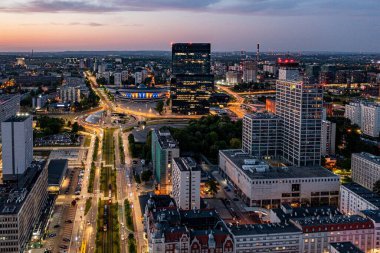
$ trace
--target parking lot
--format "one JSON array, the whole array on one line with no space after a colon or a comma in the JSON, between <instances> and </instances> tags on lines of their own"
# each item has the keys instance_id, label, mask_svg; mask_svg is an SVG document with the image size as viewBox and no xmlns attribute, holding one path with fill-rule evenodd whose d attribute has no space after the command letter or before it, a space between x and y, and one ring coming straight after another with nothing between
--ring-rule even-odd
<instances>
[{"instance_id":1,"label":"parking lot","mask_svg":"<svg viewBox=\"0 0 380 253\"><path fill-rule=\"evenodd\" d=\"M80 201L80 196L75 194L78 190L81 180L80 178L81 170L77 168L73 169L68 169L66 178L65 178L61 188L59 196L57 198L52 216L49 225L45 243L44 247L54 253L61 253L66 252L70 245L72 233L77 206L77 202Z\"/></svg>"}]
</instances>

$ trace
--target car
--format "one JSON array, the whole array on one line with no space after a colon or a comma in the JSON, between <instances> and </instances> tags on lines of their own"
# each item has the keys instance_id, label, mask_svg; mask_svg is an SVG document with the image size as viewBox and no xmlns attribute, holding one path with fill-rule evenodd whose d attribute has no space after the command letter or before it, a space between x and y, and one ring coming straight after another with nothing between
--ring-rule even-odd
<instances>
[{"instance_id":1,"label":"car","mask_svg":"<svg viewBox=\"0 0 380 253\"><path fill-rule=\"evenodd\" d=\"M237 198L233 198L233 201L239 201L239 199Z\"/></svg>"},{"instance_id":2,"label":"car","mask_svg":"<svg viewBox=\"0 0 380 253\"><path fill-rule=\"evenodd\" d=\"M56 233L52 233L47 236L50 238L57 236L56 235Z\"/></svg>"},{"instance_id":3,"label":"car","mask_svg":"<svg viewBox=\"0 0 380 253\"><path fill-rule=\"evenodd\" d=\"M231 192L231 189L227 188L226 190L227 192Z\"/></svg>"},{"instance_id":4,"label":"car","mask_svg":"<svg viewBox=\"0 0 380 253\"><path fill-rule=\"evenodd\" d=\"M54 225L54 228L59 228L60 226L61 225L58 224Z\"/></svg>"},{"instance_id":5,"label":"car","mask_svg":"<svg viewBox=\"0 0 380 253\"><path fill-rule=\"evenodd\" d=\"M66 220L65 223L69 223L69 224L74 222L71 221L73 220Z\"/></svg>"},{"instance_id":6,"label":"car","mask_svg":"<svg viewBox=\"0 0 380 253\"><path fill-rule=\"evenodd\" d=\"M68 238L63 238L63 241L66 242L70 242L70 239Z\"/></svg>"},{"instance_id":7,"label":"car","mask_svg":"<svg viewBox=\"0 0 380 253\"><path fill-rule=\"evenodd\" d=\"M68 246L64 245L60 245L60 248L63 249L68 249Z\"/></svg>"}]
</instances>

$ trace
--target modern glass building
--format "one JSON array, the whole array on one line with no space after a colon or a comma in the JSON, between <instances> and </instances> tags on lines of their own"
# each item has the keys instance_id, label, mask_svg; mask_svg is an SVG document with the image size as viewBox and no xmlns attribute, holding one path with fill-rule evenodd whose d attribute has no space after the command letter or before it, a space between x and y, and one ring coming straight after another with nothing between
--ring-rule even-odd
<instances>
[{"instance_id":1,"label":"modern glass building","mask_svg":"<svg viewBox=\"0 0 380 253\"><path fill-rule=\"evenodd\" d=\"M211 47L209 43L177 43L172 45L172 72L174 76L171 86L171 108L173 113L190 114L206 114L209 112L210 102L210 98L214 88L214 77L211 73L210 55Z\"/></svg>"}]
</instances>

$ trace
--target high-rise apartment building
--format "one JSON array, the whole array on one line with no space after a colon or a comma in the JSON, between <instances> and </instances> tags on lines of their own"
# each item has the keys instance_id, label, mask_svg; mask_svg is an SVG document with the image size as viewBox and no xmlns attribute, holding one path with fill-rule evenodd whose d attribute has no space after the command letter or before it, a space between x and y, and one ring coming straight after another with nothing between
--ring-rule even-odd
<instances>
[{"instance_id":1,"label":"high-rise apartment building","mask_svg":"<svg viewBox=\"0 0 380 253\"><path fill-rule=\"evenodd\" d=\"M16 114L20 109L20 94L10 94L8 95L4 95L0 96L0 123L8 119ZM1 130L0 132L0 140L1 138Z\"/></svg>"},{"instance_id":2,"label":"high-rise apartment building","mask_svg":"<svg viewBox=\"0 0 380 253\"><path fill-rule=\"evenodd\" d=\"M372 191L376 181L380 180L380 156L375 156L368 153L363 152L361 153L353 153L352 155L351 162L352 180L355 182Z\"/></svg>"},{"instance_id":3,"label":"high-rise apartment building","mask_svg":"<svg viewBox=\"0 0 380 253\"><path fill-rule=\"evenodd\" d=\"M172 195L177 204L178 207L185 210L198 209L200 208L200 189L201 171L194 160L189 157L180 157L178 158L173 158L173 184Z\"/></svg>"},{"instance_id":4,"label":"high-rise apartment building","mask_svg":"<svg viewBox=\"0 0 380 253\"><path fill-rule=\"evenodd\" d=\"M333 155L335 154L336 136L336 123L327 120L323 120L322 123L322 128L321 135L322 133L321 140L321 154L322 156L329 155Z\"/></svg>"},{"instance_id":5,"label":"high-rise apartment building","mask_svg":"<svg viewBox=\"0 0 380 253\"><path fill-rule=\"evenodd\" d=\"M121 86L122 84L122 73L120 72L116 72L113 74L114 78L114 85L117 86Z\"/></svg>"},{"instance_id":6,"label":"high-rise apartment building","mask_svg":"<svg viewBox=\"0 0 380 253\"><path fill-rule=\"evenodd\" d=\"M323 93L321 85L315 84L311 84L301 81L278 80L276 84L276 115L282 119L283 128L287 130L283 132L283 141L282 150L284 160L296 166L311 166L320 164L321 154L321 133Z\"/></svg>"},{"instance_id":7,"label":"high-rise apartment building","mask_svg":"<svg viewBox=\"0 0 380 253\"><path fill-rule=\"evenodd\" d=\"M246 114L243 119L242 149L253 156L259 158L277 158L281 156L282 138L282 129L281 122L280 118L273 114L265 113L257 113L253 114Z\"/></svg>"},{"instance_id":8,"label":"high-rise apartment building","mask_svg":"<svg viewBox=\"0 0 380 253\"><path fill-rule=\"evenodd\" d=\"M11 180L18 177L23 174L30 165L33 159L33 137L32 120L32 116L25 114L18 114L12 117L5 121L1 123L2 133L3 133L2 144L3 175L3 180Z\"/></svg>"},{"instance_id":9,"label":"high-rise apartment building","mask_svg":"<svg viewBox=\"0 0 380 253\"><path fill-rule=\"evenodd\" d=\"M167 194L171 192L172 188L172 159L178 157L180 152L179 148L177 143L171 135L169 131L165 130L154 130L152 133L152 157L153 169L155 177L157 183L161 194Z\"/></svg>"},{"instance_id":10,"label":"high-rise apartment building","mask_svg":"<svg viewBox=\"0 0 380 253\"><path fill-rule=\"evenodd\" d=\"M210 103L210 99L214 86L214 77L211 73L210 55L211 47L209 43L177 43L172 45L172 73L175 77L172 82L171 87L171 109L173 113L190 114L207 114L209 111Z\"/></svg>"},{"instance_id":11,"label":"high-rise apartment building","mask_svg":"<svg viewBox=\"0 0 380 253\"><path fill-rule=\"evenodd\" d=\"M257 69L256 64L254 61L250 60L247 60L242 62L243 78L242 78L244 83L251 83L256 82L257 78Z\"/></svg>"},{"instance_id":12,"label":"high-rise apartment building","mask_svg":"<svg viewBox=\"0 0 380 253\"><path fill-rule=\"evenodd\" d=\"M364 134L375 138L379 137L380 133L380 103L376 103L361 101L359 102L353 102L345 105L345 117L351 120L351 123L359 126Z\"/></svg>"}]
</instances>

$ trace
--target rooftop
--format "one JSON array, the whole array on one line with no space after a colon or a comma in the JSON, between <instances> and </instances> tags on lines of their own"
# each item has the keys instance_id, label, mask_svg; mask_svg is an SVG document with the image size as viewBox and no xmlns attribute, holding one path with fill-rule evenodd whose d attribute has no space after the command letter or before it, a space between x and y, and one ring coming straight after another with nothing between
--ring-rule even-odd
<instances>
[{"instance_id":1,"label":"rooftop","mask_svg":"<svg viewBox=\"0 0 380 253\"><path fill-rule=\"evenodd\" d=\"M30 114L26 113L19 113L14 116L13 116L3 122L22 122L26 120L26 119L30 117Z\"/></svg>"},{"instance_id":2,"label":"rooftop","mask_svg":"<svg viewBox=\"0 0 380 253\"><path fill-rule=\"evenodd\" d=\"M317 217L335 215L341 215L341 214L336 207L332 207L328 206L324 207L305 207L293 208L289 206L289 208L286 208L285 205L282 205L281 208L272 209L271 212L274 213L281 222L285 222L290 220L291 219L296 218L313 217L311 216Z\"/></svg>"},{"instance_id":3,"label":"rooftop","mask_svg":"<svg viewBox=\"0 0 380 253\"><path fill-rule=\"evenodd\" d=\"M48 166L48 185L60 185L62 179L66 171L68 164L68 160L66 159L52 159L54 160L50 160L50 162Z\"/></svg>"},{"instance_id":4,"label":"rooftop","mask_svg":"<svg viewBox=\"0 0 380 253\"><path fill-rule=\"evenodd\" d=\"M10 100L14 98L18 98L19 100L20 96L19 94L3 94L5 95L1 95L0 98L0 104L3 104Z\"/></svg>"},{"instance_id":5,"label":"rooftop","mask_svg":"<svg viewBox=\"0 0 380 253\"><path fill-rule=\"evenodd\" d=\"M353 153L352 155L358 156L362 158L366 158L365 159L370 161L378 165L380 165L380 156L376 156L369 153L363 152L359 153Z\"/></svg>"},{"instance_id":6,"label":"rooftop","mask_svg":"<svg viewBox=\"0 0 380 253\"><path fill-rule=\"evenodd\" d=\"M380 208L380 195L377 194L371 191L356 183L346 183L348 184L343 184L342 187L344 187L364 199L368 202Z\"/></svg>"},{"instance_id":7,"label":"rooftop","mask_svg":"<svg viewBox=\"0 0 380 253\"><path fill-rule=\"evenodd\" d=\"M156 128L155 132L157 136L159 143L162 149L175 148L177 148L177 143L172 136L169 130L161 130L163 129L157 130Z\"/></svg>"},{"instance_id":8,"label":"rooftop","mask_svg":"<svg viewBox=\"0 0 380 253\"><path fill-rule=\"evenodd\" d=\"M270 166L267 162L258 159L246 153L241 150L231 149L233 150L220 150L218 154L222 154L225 156L251 179L276 179L299 178L334 178L339 182L339 177L328 170L324 168L319 166L311 167L274 167Z\"/></svg>"},{"instance_id":9,"label":"rooftop","mask_svg":"<svg viewBox=\"0 0 380 253\"><path fill-rule=\"evenodd\" d=\"M44 168L46 163L45 161L41 162L37 161L33 161L31 165L19 179L18 181L12 182L7 182L6 184L0 185L0 215L7 215L14 214L18 213L22 206L24 202Z\"/></svg>"},{"instance_id":10,"label":"rooftop","mask_svg":"<svg viewBox=\"0 0 380 253\"><path fill-rule=\"evenodd\" d=\"M358 215L347 216L343 215L334 215L336 216L313 217L315 216L310 217L300 218L294 218L290 219L295 223L298 224L302 227L314 226L333 225L337 225L352 224L365 223L369 222L369 219L363 217ZM356 227L352 227L353 230Z\"/></svg>"},{"instance_id":11,"label":"rooftop","mask_svg":"<svg viewBox=\"0 0 380 253\"><path fill-rule=\"evenodd\" d=\"M300 229L291 224L279 223L270 223L268 224L254 224L240 225L236 225L228 226L229 229L231 233L235 236L257 235L269 234L286 233L301 233Z\"/></svg>"},{"instance_id":12,"label":"rooftop","mask_svg":"<svg viewBox=\"0 0 380 253\"><path fill-rule=\"evenodd\" d=\"M363 251L356 247L353 243L348 241L349 242L342 242L330 243L330 246L340 253L364 253Z\"/></svg>"},{"instance_id":13,"label":"rooftop","mask_svg":"<svg viewBox=\"0 0 380 253\"><path fill-rule=\"evenodd\" d=\"M362 210L364 211L359 211L367 217L374 221L376 223L380 223L380 210Z\"/></svg>"},{"instance_id":14,"label":"rooftop","mask_svg":"<svg viewBox=\"0 0 380 253\"><path fill-rule=\"evenodd\" d=\"M252 114L245 114L245 117L252 119L268 119L279 120L280 118L274 114L268 113L254 113Z\"/></svg>"},{"instance_id":15,"label":"rooftop","mask_svg":"<svg viewBox=\"0 0 380 253\"><path fill-rule=\"evenodd\" d=\"M197 165L195 161L190 157L177 157L179 158L174 158L174 160L178 167L180 171L199 171L200 169Z\"/></svg>"}]
</instances>

